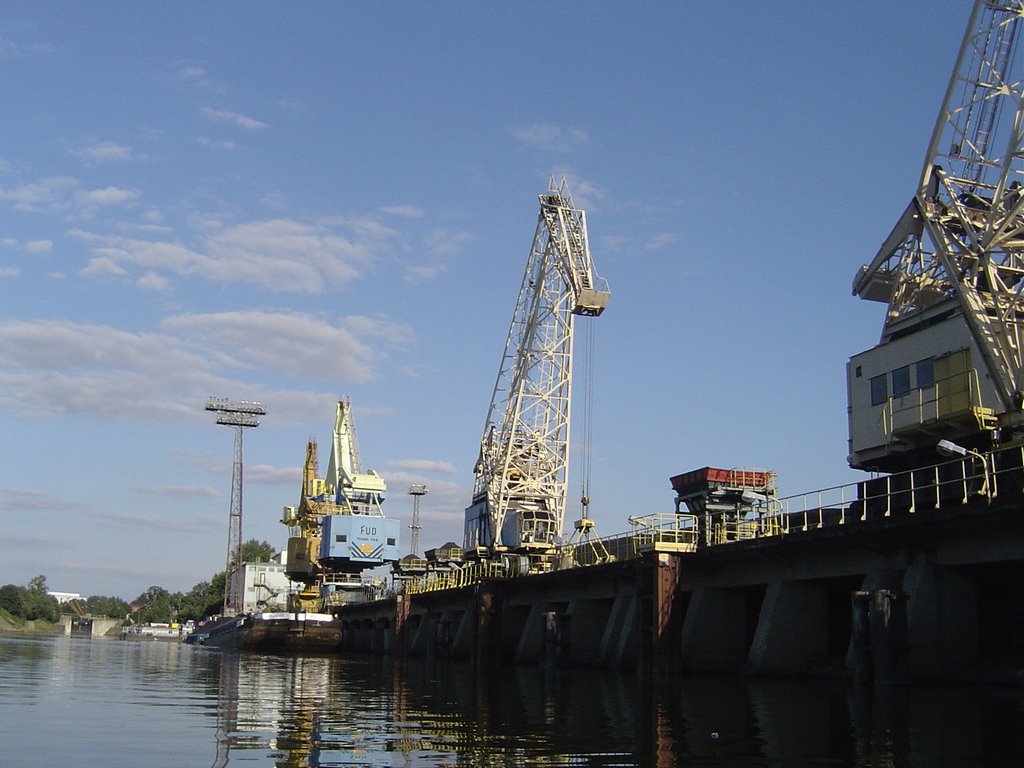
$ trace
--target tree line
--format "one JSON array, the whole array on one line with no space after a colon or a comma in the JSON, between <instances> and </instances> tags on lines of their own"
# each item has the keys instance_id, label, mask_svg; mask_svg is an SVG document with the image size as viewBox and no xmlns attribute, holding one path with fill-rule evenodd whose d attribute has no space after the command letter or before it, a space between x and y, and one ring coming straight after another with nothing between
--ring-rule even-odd
<instances>
[{"instance_id":1,"label":"tree line","mask_svg":"<svg viewBox=\"0 0 1024 768\"><path fill-rule=\"evenodd\" d=\"M85 612L93 616L126 619L131 623L168 623L202 619L220 613L224 601L225 571L213 574L209 580L197 583L187 592L171 592L159 586L151 586L130 602L117 597L90 596L78 601ZM45 575L39 575L30 580L25 587L9 584L0 587L0 609L17 619L48 621L54 623L60 620L61 611L72 612L70 606L62 606L48 593ZM242 545L242 562L268 562L276 552L269 542L252 539Z\"/></svg>"}]
</instances>

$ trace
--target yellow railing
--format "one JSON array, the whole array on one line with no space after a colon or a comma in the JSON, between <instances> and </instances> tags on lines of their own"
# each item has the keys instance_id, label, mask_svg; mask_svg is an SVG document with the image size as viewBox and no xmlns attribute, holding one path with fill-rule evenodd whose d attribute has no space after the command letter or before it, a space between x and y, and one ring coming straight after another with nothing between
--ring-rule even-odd
<instances>
[{"instance_id":1,"label":"yellow railing","mask_svg":"<svg viewBox=\"0 0 1024 768\"><path fill-rule=\"evenodd\" d=\"M408 595L444 590L461 588L475 584L485 579L501 579L509 577L509 571L500 563L481 562L447 571L433 571L421 577L405 581L404 592Z\"/></svg>"}]
</instances>

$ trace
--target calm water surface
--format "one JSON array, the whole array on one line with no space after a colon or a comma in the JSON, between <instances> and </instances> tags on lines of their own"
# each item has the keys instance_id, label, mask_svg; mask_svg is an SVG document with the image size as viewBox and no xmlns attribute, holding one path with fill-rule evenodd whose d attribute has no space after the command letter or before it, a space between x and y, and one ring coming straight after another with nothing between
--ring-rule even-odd
<instances>
[{"instance_id":1,"label":"calm water surface","mask_svg":"<svg viewBox=\"0 0 1024 768\"><path fill-rule=\"evenodd\" d=\"M629 674L508 669L496 676L477 676L471 667L413 662L401 666L376 658L351 659L227 654L173 643L59 638L32 639L0 638L0 766L432 766L957 766L1024 766L1024 689L918 686L871 693L839 683L687 677L646 686Z\"/></svg>"}]
</instances>

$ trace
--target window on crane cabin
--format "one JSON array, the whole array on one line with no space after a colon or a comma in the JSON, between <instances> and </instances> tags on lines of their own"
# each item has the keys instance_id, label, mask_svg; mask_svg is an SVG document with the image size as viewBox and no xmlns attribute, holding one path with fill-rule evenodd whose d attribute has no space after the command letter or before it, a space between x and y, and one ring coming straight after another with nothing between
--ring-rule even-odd
<instances>
[{"instance_id":1,"label":"window on crane cabin","mask_svg":"<svg viewBox=\"0 0 1024 768\"><path fill-rule=\"evenodd\" d=\"M908 365L895 369L892 373L892 389L894 397L904 396L910 393L911 387L910 366Z\"/></svg>"},{"instance_id":2,"label":"window on crane cabin","mask_svg":"<svg viewBox=\"0 0 1024 768\"><path fill-rule=\"evenodd\" d=\"M871 404L875 406L883 404L888 400L887 374L883 374L874 377L870 380L871 394Z\"/></svg>"},{"instance_id":3,"label":"window on crane cabin","mask_svg":"<svg viewBox=\"0 0 1024 768\"><path fill-rule=\"evenodd\" d=\"M933 360L931 358L919 361L915 364L916 386L919 388L928 388L934 386L934 369Z\"/></svg>"}]
</instances>

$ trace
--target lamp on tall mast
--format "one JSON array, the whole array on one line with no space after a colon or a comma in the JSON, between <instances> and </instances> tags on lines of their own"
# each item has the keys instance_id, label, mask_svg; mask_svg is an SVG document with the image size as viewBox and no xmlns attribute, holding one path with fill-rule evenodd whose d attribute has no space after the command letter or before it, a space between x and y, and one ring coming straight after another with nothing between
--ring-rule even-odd
<instances>
[{"instance_id":1,"label":"lamp on tall mast","mask_svg":"<svg viewBox=\"0 0 1024 768\"><path fill-rule=\"evenodd\" d=\"M259 426L258 416L265 415L266 411L261 403L246 401L235 403L229 402L227 398L210 398L206 402L205 410L216 413L216 424L234 427L235 431L231 500L229 516L228 537L225 576L225 588L223 610L224 615L242 612L242 585L234 585L235 571L241 567L242 531L243 439L243 428L254 428Z\"/></svg>"},{"instance_id":2,"label":"lamp on tall mast","mask_svg":"<svg viewBox=\"0 0 1024 768\"><path fill-rule=\"evenodd\" d=\"M411 554L415 556L419 556L419 533L421 529L420 520L420 509L419 511L420 498L428 492L426 484L414 484L410 486L408 493L413 497L413 511L412 524L409 526L411 530Z\"/></svg>"}]
</instances>

